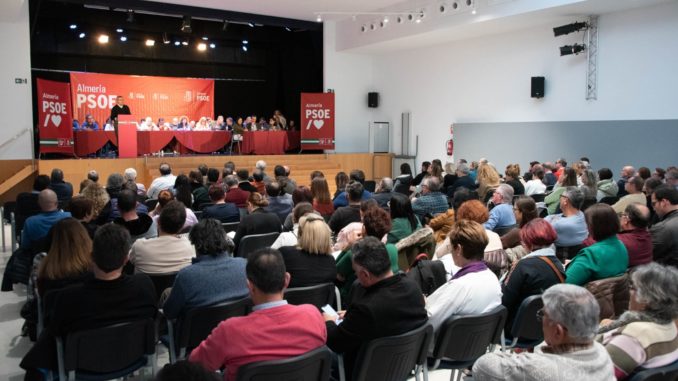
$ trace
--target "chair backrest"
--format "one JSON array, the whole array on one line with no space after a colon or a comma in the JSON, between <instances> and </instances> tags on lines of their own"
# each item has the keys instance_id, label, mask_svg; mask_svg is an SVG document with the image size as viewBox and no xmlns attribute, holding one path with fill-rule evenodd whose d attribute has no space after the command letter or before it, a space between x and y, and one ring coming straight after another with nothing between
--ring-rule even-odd
<instances>
[{"instance_id":1,"label":"chair backrest","mask_svg":"<svg viewBox=\"0 0 678 381\"><path fill-rule=\"evenodd\" d=\"M322 346L316 349L299 356L278 360L272 360L256 362L241 366L238 370L236 381L329 381L331 365L331 354L329 350L326 346Z\"/></svg>"},{"instance_id":2,"label":"chair backrest","mask_svg":"<svg viewBox=\"0 0 678 381\"><path fill-rule=\"evenodd\" d=\"M419 254L426 253L430 259L432 258L435 251L436 244L433 230L427 226L416 230L408 236L402 239L395 244L398 251L398 264L400 269L407 272Z\"/></svg>"},{"instance_id":3,"label":"chair backrest","mask_svg":"<svg viewBox=\"0 0 678 381\"><path fill-rule=\"evenodd\" d=\"M155 353L156 335L154 319L146 319L121 323L99 328L74 332L69 334L65 337L64 344L63 362L65 371L82 371L90 373L115 373L127 368L136 362L148 355Z\"/></svg>"},{"instance_id":4,"label":"chair backrest","mask_svg":"<svg viewBox=\"0 0 678 381\"><path fill-rule=\"evenodd\" d=\"M145 205L148 207L149 211L154 210L158 202L158 200L156 199L146 199L148 200L144 201L144 205Z\"/></svg>"},{"instance_id":5,"label":"chair backrest","mask_svg":"<svg viewBox=\"0 0 678 381\"><path fill-rule=\"evenodd\" d=\"M203 211L201 210L198 210L194 211L194 214L198 220L201 220L202 219Z\"/></svg>"},{"instance_id":6,"label":"chair backrest","mask_svg":"<svg viewBox=\"0 0 678 381\"><path fill-rule=\"evenodd\" d=\"M543 193L541 194L533 194L529 196L536 202L534 203L540 202L544 202L545 196L545 194Z\"/></svg>"},{"instance_id":7,"label":"chair backrest","mask_svg":"<svg viewBox=\"0 0 678 381\"><path fill-rule=\"evenodd\" d=\"M423 364L426 360L426 356L433 334L432 326L426 324L418 328L400 335L385 337L372 340L361 347L353 372L353 381L385 381L406 380L415 366Z\"/></svg>"},{"instance_id":8,"label":"chair backrest","mask_svg":"<svg viewBox=\"0 0 678 381\"><path fill-rule=\"evenodd\" d=\"M247 315L251 309L252 303L249 297L240 300L223 303L217 305L193 308L188 310L179 318L176 342L179 348L187 348L191 349L197 347L211 332L219 323L228 318Z\"/></svg>"},{"instance_id":9,"label":"chair backrest","mask_svg":"<svg viewBox=\"0 0 678 381\"><path fill-rule=\"evenodd\" d=\"M543 331L541 322L538 321L537 317L537 313L543 306L541 295L532 295L523 300L515 316L512 328L511 329L511 336L520 340L525 340L534 341L543 339Z\"/></svg>"},{"instance_id":10,"label":"chair backrest","mask_svg":"<svg viewBox=\"0 0 678 381\"><path fill-rule=\"evenodd\" d=\"M559 260L564 263L565 260L574 258L583 247L584 249L583 243L578 245L568 246L556 246L556 255Z\"/></svg>"},{"instance_id":11,"label":"chair backrest","mask_svg":"<svg viewBox=\"0 0 678 381\"><path fill-rule=\"evenodd\" d=\"M225 232L228 233L232 231L236 231L240 223L241 222L231 222L229 223L222 223L222 226Z\"/></svg>"},{"instance_id":12,"label":"chair backrest","mask_svg":"<svg viewBox=\"0 0 678 381\"><path fill-rule=\"evenodd\" d=\"M596 280L588 283L585 286L595 297L600 307L600 319L610 319L618 317L627 309L630 297L629 288L629 278L626 273L620 276Z\"/></svg>"},{"instance_id":13,"label":"chair backrest","mask_svg":"<svg viewBox=\"0 0 678 381\"><path fill-rule=\"evenodd\" d=\"M305 287L289 288L285 290L284 295L285 300L290 304L295 305L306 304L310 304L320 308L328 304L333 305L334 301L334 293L335 287L333 283L324 283L316 285Z\"/></svg>"},{"instance_id":14,"label":"chair backrest","mask_svg":"<svg viewBox=\"0 0 678 381\"><path fill-rule=\"evenodd\" d=\"M606 196L608 197L604 197L598 202L606 204L611 205L615 204L619 199L619 197L615 196Z\"/></svg>"},{"instance_id":15,"label":"chair backrest","mask_svg":"<svg viewBox=\"0 0 678 381\"><path fill-rule=\"evenodd\" d=\"M506 234L514 228L518 226L519 225L515 224L513 225L498 227L496 227L493 231L499 235L500 236L502 236Z\"/></svg>"},{"instance_id":16,"label":"chair backrest","mask_svg":"<svg viewBox=\"0 0 678 381\"><path fill-rule=\"evenodd\" d=\"M374 193L376 189L376 182L371 180L365 180L363 186L364 184L364 189L372 193Z\"/></svg>"},{"instance_id":17,"label":"chair backrest","mask_svg":"<svg viewBox=\"0 0 678 381\"><path fill-rule=\"evenodd\" d=\"M280 233L276 232L269 233L248 235L241 238L238 247L237 257L247 258L248 254L258 249L271 246L275 241L278 237Z\"/></svg>"},{"instance_id":18,"label":"chair backrest","mask_svg":"<svg viewBox=\"0 0 678 381\"><path fill-rule=\"evenodd\" d=\"M198 211L203 211L204 209L205 208L209 206L214 205L214 203L210 202L206 202L208 203L201 203L201 204L197 206L196 210L193 212Z\"/></svg>"},{"instance_id":19,"label":"chair backrest","mask_svg":"<svg viewBox=\"0 0 678 381\"><path fill-rule=\"evenodd\" d=\"M451 316L442 325L439 333L437 336L433 353L433 357L438 360L443 358L459 362L474 361L481 356L486 353L488 346L500 340L501 334L507 315L507 309L500 305L485 314Z\"/></svg>"},{"instance_id":20,"label":"chair backrest","mask_svg":"<svg viewBox=\"0 0 678 381\"><path fill-rule=\"evenodd\" d=\"M149 275L150 278L154 285L156 291L156 295L159 300L160 297L165 289L172 287L174 283L177 273L173 273L171 274L153 275Z\"/></svg>"},{"instance_id":21,"label":"chair backrest","mask_svg":"<svg viewBox=\"0 0 678 381\"><path fill-rule=\"evenodd\" d=\"M678 380L678 361L665 366L651 369L639 369L630 376L627 380L632 381L674 381Z\"/></svg>"}]
</instances>

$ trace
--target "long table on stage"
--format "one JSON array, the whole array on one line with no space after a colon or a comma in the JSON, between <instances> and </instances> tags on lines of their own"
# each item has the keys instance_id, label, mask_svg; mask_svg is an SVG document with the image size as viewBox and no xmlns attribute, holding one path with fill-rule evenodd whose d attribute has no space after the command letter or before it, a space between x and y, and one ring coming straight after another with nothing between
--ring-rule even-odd
<instances>
[{"instance_id":1,"label":"long table on stage","mask_svg":"<svg viewBox=\"0 0 678 381\"><path fill-rule=\"evenodd\" d=\"M175 139L178 144L178 151L185 153L212 153L221 149L231 142L231 132L227 131L137 131L137 151L139 155L151 154L162 149ZM298 149L300 144L300 131L254 131L256 132L244 132L241 147L242 154L273 155L282 155L288 150ZM84 156L96 153L110 141L114 146L118 144L114 131L74 131L75 152L77 156Z\"/></svg>"}]
</instances>

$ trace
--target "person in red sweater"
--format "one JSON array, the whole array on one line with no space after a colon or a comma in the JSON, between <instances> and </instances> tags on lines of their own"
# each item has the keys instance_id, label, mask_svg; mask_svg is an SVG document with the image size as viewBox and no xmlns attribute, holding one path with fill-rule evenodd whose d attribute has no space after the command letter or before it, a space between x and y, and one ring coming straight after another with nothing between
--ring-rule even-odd
<instances>
[{"instance_id":1,"label":"person in red sweater","mask_svg":"<svg viewBox=\"0 0 678 381\"><path fill-rule=\"evenodd\" d=\"M221 322L203 342L192 351L188 361L199 363L209 370L216 371L225 366L227 375L226 380L235 380L240 366L254 362L294 357L315 349L325 344L327 333L324 319L316 307L309 305L290 306L283 298L283 292L290 282L290 274L286 272L283 258L278 250L265 248L250 254L246 268L248 288L254 305L252 313L244 317L234 317Z\"/></svg>"}]
</instances>

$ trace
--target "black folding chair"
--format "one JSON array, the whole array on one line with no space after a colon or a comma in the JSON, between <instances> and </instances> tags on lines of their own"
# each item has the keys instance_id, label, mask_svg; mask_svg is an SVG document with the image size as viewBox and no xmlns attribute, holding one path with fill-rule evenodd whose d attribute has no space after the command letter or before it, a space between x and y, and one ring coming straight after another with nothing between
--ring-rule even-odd
<instances>
[{"instance_id":1,"label":"black folding chair","mask_svg":"<svg viewBox=\"0 0 678 381\"><path fill-rule=\"evenodd\" d=\"M290 304L295 305L310 304L320 308L328 304L332 305L335 301L335 290L338 291L333 283L325 283L306 287L289 288L285 290L284 295L285 300Z\"/></svg>"},{"instance_id":2,"label":"black folding chair","mask_svg":"<svg viewBox=\"0 0 678 381\"><path fill-rule=\"evenodd\" d=\"M533 194L529 196L535 201L535 203L541 202L545 202L544 201L546 195L542 193L543 194Z\"/></svg>"},{"instance_id":3,"label":"black folding chair","mask_svg":"<svg viewBox=\"0 0 678 381\"><path fill-rule=\"evenodd\" d=\"M62 337L57 338L57 348L59 380L63 381L72 380L107 380L124 377L131 374L140 368L150 366L154 376L156 368L156 329L154 319L148 319L122 323L99 328L74 332Z\"/></svg>"},{"instance_id":4,"label":"black folding chair","mask_svg":"<svg viewBox=\"0 0 678 381\"><path fill-rule=\"evenodd\" d=\"M433 336L433 329L431 325L425 324L418 328L400 335L385 337L373 340L363 345L359 352L353 371L353 381L403 381L410 377L413 368L416 374L420 373L418 369L425 365L426 355ZM345 380L343 365L340 356L340 375L341 381Z\"/></svg>"},{"instance_id":5,"label":"black folding chair","mask_svg":"<svg viewBox=\"0 0 678 381\"><path fill-rule=\"evenodd\" d=\"M241 238L239 243L236 257L247 258L248 254L258 249L271 246L279 236L280 232L270 232L272 233L256 234L248 235Z\"/></svg>"},{"instance_id":6,"label":"black folding chair","mask_svg":"<svg viewBox=\"0 0 678 381\"><path fill-rule=\"evenodd\" d=\"M234 231L236 231L238 227L240 222L231 222L229 223L222 223L222 226L225 232L228 233Z\"/></svg>"},{"instance_id":7,"label":"black folding chair","mask_svg":"<svg viewBox=\"0 0 678 381\"><path fill-rule=\"evenodd\" d=\"M488 312L483 314L459 316L452 316L443 323L437 336L432 356L434 363L431 369L441 368L453 369L450 380L461 380L461 370L471 366L476 360L487 352L489 347L500 340L507 315L507 309L501 305ZM428 366L424 365L424 380L428 380Z\"/></svg>"},{"instance_id":8,"label":"black folding chair","mask_svg":"<svg viewBox=\"0 0 678 381\"><path fill-rule=\"evenodd\" d=\"M164 290L173 286L177 273L170 274L150 275L149 276L154 285L156 293L156 300L159 300Z\"/></svg>"},{"instance_id":9,"label":"black folding chair","mask_svg":"<svg viewBox=\"0 0 678 381\"><path fill-rule=\"evenodd\" d=\"M374 193L376 189L376 182L371 180L365 180L363 186L364 184L364 189L372 193Z\"/></svg>"},{"instance_id":10,"label":"black folding chair","mask_svg":"<svg viewBox=\"0 0 678 381\"><path fill-rule=\"evenodd\" d=\"M619 197L613 196L606 196L608 197L603 197L600 201L600 203L611 205L615 204L619 199Z\"/></svg>"},{"instance_id":11,"label":"black folding chair","mask_svg":"<svg viewBox=\"0 0 678 381\"><path fill-rule=\"evenodd\" d=\"M661 367L650 369L639 368L636 372L632 373L628 379L630 381L678 381L678 360L668 365Z\"/></svg>"},{"instance_id":12,"label":"black folding chair","mask_svg":"<svg viewBox=\"0 0 678 381\"><path fill-rule=\"evenodd\" d=\"M541 295L532 295L523 300L516 314L510 331L511 339L507 339L502 336L502 350L516 348L533 348L543 341L543 332L542 325L537 318L537 313L543 306Z\"/></svg>"},{"instance_id":13,"label":"black folding chair","mask_svg":"<svg viewBox=\"0 0 678 381\"><path fill-rule=\"evenodd\" d=\"M174 363L178 360L183 359L191 350L199 345L211 332L219 323L231 317L244 316L248 314L252 305L252 301L248 297L236 301L226 302L211 306L199 307L191 309L182 314L176 321L167 320L169 339L168 347L170 356L170 363Z\"/></svg>"},{"instance_id":14,"label":"black folding chair","mask_svg":"<svg viewBox=\"0 0 678 381\"><path fill-rule=\"evenodd\" d=\"M148 208L149 212L155 209L156 205L157 205L158 201L157 199L148 199L144 201L144 205Z\"/></svg>"},{"instance_id":15,"label":"black folding chair","mask_svg":"<svg viewBox=\"0 0 678 381\"><path fill-rule=\"evenodd\" d=\"M329 381L331 365L331 353L326 346L322 346L316 349L299 356L285 359L263 361L247 364L239 368L236 381L301 381L305 380L312 381Z\"/></svg>"},{"instance_id":16,"label":"black folding chair","mask_svg":"<svg viewBox=\"0 0 678 381\"><path fill-rule=\"evenodd\" d=\"M500 236L502 236L506 234L514 228L518 226L515 224L513 225L498 227L496 227L493 231L499 235Z\"/></svg>"}]
</instances>

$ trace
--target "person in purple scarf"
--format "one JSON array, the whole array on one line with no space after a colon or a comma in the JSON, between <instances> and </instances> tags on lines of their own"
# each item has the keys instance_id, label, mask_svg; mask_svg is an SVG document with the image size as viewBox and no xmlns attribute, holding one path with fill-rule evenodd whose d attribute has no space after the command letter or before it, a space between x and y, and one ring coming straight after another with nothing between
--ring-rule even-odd
<instances>
[{"instance_id":1,"label":"person in purple scarf","mask_svg":"<svg viewBox=\"0 0 678 381\"><path fill-rule=\"evenodd\" d=\"M456 266L460 268L447 283L439 288L426 299L426 307L430 322L436 333L446 319L454 315L481 314L489 311L500 305L502 296L500 284L497 278L483 261L484 252L489 240L483 226L475 221L465 220L459 220L453 225L448 237L452 250L452 258Z\"/></svg>"}]
</instances>

